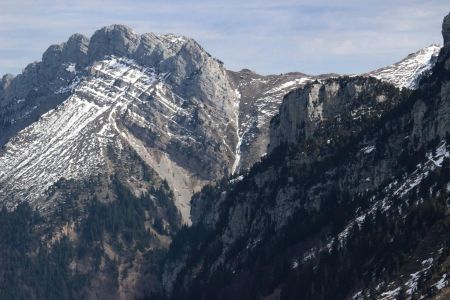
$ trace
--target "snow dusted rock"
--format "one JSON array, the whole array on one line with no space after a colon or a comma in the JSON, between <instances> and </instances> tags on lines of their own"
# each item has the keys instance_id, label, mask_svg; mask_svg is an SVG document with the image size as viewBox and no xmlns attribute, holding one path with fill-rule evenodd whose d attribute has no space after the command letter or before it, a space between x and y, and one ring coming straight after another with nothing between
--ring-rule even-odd
<instances>
[{"instance_id":1,"label":"snow dusted rock","mask_svg":"<svg viewBox=\"0 0 450 300\"><path fill-rule=\"evenodd\" d=\"M19 131L32 124L39 117L64 101L68 96L57 92L70 85L75 78L75 70L83 67L87 61L87 49L89 41L86 37L75 33L65 44L50 46L43 55L42 62L31 63L24 69L22 73L15 77L3 77L0 95L0 125L1 129L0 140L1 147L8 139Z\"/></svg>"},{"instance_id":2,"label":"snow dusted rock","mask_svg":"<svg viewBox=\"0 0 450 300\"><path fill-rule=\"evenodd\" d=\"M269 133L270 121L278 112L284 96L291 91L302 87L310 81L341 77L337 74L327 74L316 76L308 75L301 73L292 73L264 76L245 69L238 72L229 71L230 76L233 80L236 91L240 98L239 121L239 149L240 161L238 169L248 169L266 153L269 142ZM365 77L373 77L402 88L416 89L419 80L434 66L441 47L437 45L432 45L419 50L398 63L361 75Z\"/></svg>"},{"instance_id":3,"label":"snow dusted rock","mask_svg":"<svg viewBox=\"0 0 450 300\"><path fill-rule=\"evenodd\" d=\"M237 170L241 170L248 169L266 153L269 142L269 132L270 120L277 114L284 95L293 89L303 86L307 82L318 77L306 75L301 73L292 73L277 75L271 75L265 76L259 75L249 70L243 70L236 72L228 71L234 82L236 93L240 99L239 110L239 147L240 162L237 166Z\"/></svg>"},{"instance_id":4,"label":"snow dusted rock","mask_svg":"<svg viewBox=\"0 0 450 300\"><path fill-rule=\"evenodd\" d=\"M442 46L432 45L417 51L398 63L362 75L362 77L350 77L346 79L341 76L329 75L330 79L326 80L321 80L311 83L315 78L307 75L304 80L296 79L301 83L291 87L292 92L287 94L280 108L280 114L290 114L290 118L276 116L271 126L269 152L273 151L280 143L291 143L298 142L298 139L309 139L313 137L325 122L334 122L337 128L341 128L346 119L351 121L361 118L372 118L388 107L396 104L391 102L396 99L395 92L386 84L376 81L362 78L373 77L400 88L416 89L421 77L432 69L436 63ZM326 139L326 144L334 141ZM386 99L392 103L384 103ZM331 116L336 119L331 121ZM333 98L333 102L328 101Z\"/></svg>"},{"instance_id":5,"label":"snow dusted rock","mask_svg":"<svg viewBox=\"0 0 450 300\"><path fill-rule=\"evenodd\" d=\"M438 45L431 45L409 55L401 61L392 65L364 74L362 76L371 76L392 84L400 88L416 89L420 78L425 74L427 74L435 64L440 51L442 47Z\"/></svg>"},{"instance_id":6,"label":"snow dusted rock","mask_svg":"<svg viewBox=\"0 0 450 300\"><path fill-rule=\"evenodd\" d=\"M230 173L236 157L238 99L222 64L207 53L193 40L172 35L157 36L152 34L138 35L125 26L115 25L98 30L90 40L80 35L73 35L68 42L50 47L43 56L43 61L29 65L22 74L11 80L2 80L0 105L6 109L0 116L1 124L6 129L0 138L3 143L12 137L0 153L0 184L2 199L11 196L7 204L11 206L24 199L46 212L55 205L46 199L49 190L60 178L83 180L93 175L114 172L108 167L110 158L107 154L111 147L118 154L125 148L130 148L171 187L184 221L189 223L189 202L191 194L206 183ZM15 112L8 115L8 110Z\"/></svg>"}]
</instances>

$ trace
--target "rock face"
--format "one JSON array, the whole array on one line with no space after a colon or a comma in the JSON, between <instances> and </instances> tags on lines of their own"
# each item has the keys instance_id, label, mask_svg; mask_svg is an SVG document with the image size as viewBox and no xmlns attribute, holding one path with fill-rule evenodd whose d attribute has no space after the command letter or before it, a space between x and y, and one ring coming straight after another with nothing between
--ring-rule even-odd
<instances>
[{"instance_id":1,"label":"rock face","mask_svg":"<svg viewBox=\"0 0 450 300\"><path fill-rule=\"evenodd\" d=\"M442 26L442 32L444 43L445 46L449 46L450 40L450 14L444 18Z\"/></svg>"},{"instance_id":2,"label":"rock face","mask_svg":"<svg viewBox=\"0 0 450 300\"><path fill-rule=\"evenodd\" d=\"M132 29L122 25L113 25L111 26L105 27L95 32L90 41L88 53L89 59L90 61L94 61L103 58L103 57L113 55L121 57L131 57L136 50L139 44L140 36L133 31Z\"/></svg>"},{"instance_id":3,"label":"rock face","mask_svg":"<svg viewBox=\"0 0 450 300\"><path fill-rule=\"evenodd\" d=\"M398 91L391 86L374 80L356 77L350 78L329 79L322 82L315 82L307 84L304 88L295 90L286 95L280 109L280 114L273 119L271 123L269 152L271 152L282 144L299 144L313 139L315 144L320 142L330 144L337 142L332 135L346 136L359 131L366 121L376 118L384 111L398 104ZM320 141L323 134L327 139Z\"/></svg>"},{"instance_id":4,"label":"rock face","mask_svg":"<svg viewBox=\"0 0 450 300\"><path fill-rule=\"evenodd\" d=\"M73 63L83 65L87 62L87 52L89 44L89 39L83 35L77 34L73 34L67 42L60 45L54 45L49 47L43 55L42 60L42 64L44 68L51 70L55 69L64 64L68 64Z\"/></svg>"},{"instance_id":5,"label":"rock face","mask_svg":"<svg viewBox=\"0 0 450 300\"><path fill-rule=\"evenodd\" d=\"M271 118L277 114L284 95L294 88L301 86L307 82L319 77L306 75L301 73L295 73L265 76L259 75L249 70L243 70L238 72L233 72L229 71L230 77L232 78L235 89L240 99L239 110L239 147L240 163L235 166L236 171L248 169L264 155L267 151L267 146L269 142L269 127Z\"/></svg>"}]
</instances>

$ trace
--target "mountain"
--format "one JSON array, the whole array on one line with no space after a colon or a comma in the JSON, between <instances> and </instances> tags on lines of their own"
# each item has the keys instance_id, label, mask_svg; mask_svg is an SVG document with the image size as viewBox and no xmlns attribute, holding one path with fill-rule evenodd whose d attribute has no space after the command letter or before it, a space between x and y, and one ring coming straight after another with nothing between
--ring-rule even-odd
<instances>
[{"instance_id":1,"label":"mountain","mask_svg":"<svg viewBox=\"0 0 450 300\"><path fill-rule=\"evenodd\" d=\"M292 89L313 80L320 80L333 75L311 76L300 73L262 76L247 70L236 72L228 71L191 39L171 35L137 34L125 26L115 25L98 30L91 39L78 34L73 35L65 44L51 46L44 54L42 62L30 64L18 77L4 76L0 96L2 133L0 143L4 148L0 160L0 188L8 206L12 207L24 199L42 210L48 210L57 200L45 194L60 178L82 180L92 175L113 173L107 166L106 148L129 147L162 178L167 181L174 192L176 204L185 223L189 223L189 201L193 191L197 191L205 184L241 169L248 169L264 155L269 141L269 121L277 112L284 95ZM400 77L406 74L416 78L433 63L432 57L439 47L433 46L420 51L401 62L387 68L384 73ZM381 71L369 73L376 77ZM135 186L129 186L134 190L140 190Z\"/></svg>"},{"instance_id":2,"label":"mountain","mask_svg":"<svg viewBox=\"0 0 450 300\"><path fill-rule=\"evenodd\" d=\"M278 114L270 123L270 144L267 155L248 171L207 187L192 197L192 226L181 230L174 239L165 262L163 281L166 291L172 299L442 299L448 299L449 254L450 120L449 84L450 80L450 14L443 21L444 45L430 70L418 81L416 90L398 89L392 85L366 75L334 78L311 82L285 95Z\"/></svg>"},{"instance_id":3,"label":"mountain","mask_svg":"<svg viewBox=\"0 0 450 300\"><path fill-rule=\"evenodd\" d=\"M111 173L107 150L120 152L123 147L130 148L163 179L167 180L175 194L176 201L185 222L189 219L189 200L191 193L209 181L219 178L229 173L234 160L237 136L237 127L234 107L239 104L236 95L229 85L226 72L221 63L211 57L193 40L172 35L158 36L150 34L139 36L130 29L122 26L112 26L97 31L90 40L77 35L64 44L50 47L43 56L43 61L26 68L25 73L12 80L5 88L2 104L6 107L4 123L11 124L6 130L6 138L9 132L13 135L5 146L0 160L2 193L14 203L25 199L32 203L46 197L45 192L60 178L81 180L92 175ZM28 94L20 87L28 83L23 77L33 77L34 84L27 86ZM31 104L34 111L47 110L37 117L28 108ZM41 209L46 210L54 201L46 201ZM61 103L55 107L48 107L53 100ZM133 190L138 191L140 187L134 186ZM74 52L72 48L84 50ZM32 68L37 72L30 74Z\"/></svg>"},{"instance_id":4,"label":"mountain","mask_svg":"<svg viewBox=\"0 0 450 300\"><path fill-rule=\"evenodd\" d=\"M368 183L365 172L346 165L351 159L341 153L363 155L358 152L346 152L348 145L360 145L365 155L381 148L370 143L377 138L367 133L414 98L428 82L437 81L439 61L436 57L441 47L426 48L387 68L358 76L289 74L259 75L249 70L229 71L191 38L173 35L138 34L124 25L113 25L97 30L91 38L76 34L63 44L50 46L39 62L32 63L18 76L4 76L0 82L0 201L4 208L0 210L0 276L0 291L5 298L26 299L130 299L153 295L160 298L166 291L175 297L193 296L207 282L214 283L200 296L219 291L229 292L222 278L210 277L227 265L235 271L249 263L247 250L260 245L276 245L290 223L305 219L304 228L310 226L317 210L320 217L334 219L328 214L341 208L332 196L345 185L351 197L376 190L393 174L404 170L395 164L396 156L378 163L383 167L374 168L381 174ZM435 115L437 122L418 111L414 118L429 130L445 131L445 117ZM334 205L328 210L320 210L323 194ZM403 128L408 122L390 123L387 130ZM326 163L332 166L326 173L331 179L318 176ZM440 145L439 156L431 155L437 162L447 154ZM354 211L350 210L338 223L347 222ZM289 243L303 243L302 238L293 238ZM342 180L336 182L336 172L341 172ZM190 276L198 270L207 270L197 276ZM426 131L417 124L415 133ZM388 82L407 88L401 91ZM240 296L233 287L229 295ZM229 276L228 269L216 276ZM263 250L277 259L272 250ZM239 260L228 259L239 253Z\"/></svg>"},{"instance_id":5,"label":"mountain","mask_svg":"<svg viewBox=\"0 0 450 300\"><path fill-rule=\"evenodd\" d=\"M41 62L30 64L20 76L3 78L0 102L2 110L2 149L0 153L0 202L10 210L24 202L44 218L33 230L43 239L43 244L31 245L28 251L34 252L67 237L68 248L85 254L72 259L66 280L72 276L81 277L98 287L69 290L79 297L94 298L100 297L129 298L140 295L144 270L141 266L143 257L157 250L166 248L173 234L184 224L189 223L189 201L192 194L206 183L229 174L235 159L237 136L236 108L238 99L221 62L213 58L192 39L171 35L137 34L125 26L113 25L99 30L89 39L80 35L74 35L64 44L51 46L44 54ZM48 299L53 295L43 292Z\"/></svg>"}]
</instances>

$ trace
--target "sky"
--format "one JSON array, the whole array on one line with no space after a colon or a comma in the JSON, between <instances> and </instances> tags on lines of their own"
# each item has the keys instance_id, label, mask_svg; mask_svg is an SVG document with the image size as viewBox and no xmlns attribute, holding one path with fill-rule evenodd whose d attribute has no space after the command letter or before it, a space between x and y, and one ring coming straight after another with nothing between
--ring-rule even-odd
<instances>
[{"instance_id":1,"label":"sky","mask_svg":"<svg viewBox=\"0 0 450 300\"><path fill-rule=\"evenodd\" d=\"M441 27L443 17L450 11L450 2L446 0L340 0L220 0L129 0L0 0L0 74L10 73L19 74L28 63L41 60L42 53L52 44L59 44L67 40L70 35L77 32L90 36L99 28L113 24L126 24L137 32L172 33L184 35L194 38L211 54L225 63L226 68L233 70L248 68L262 74L276 74L296 71L309 74L338 73L357 73L369 71L392 63L419 49L434 43L442 44Z\"/></svg>"}]
</instances>

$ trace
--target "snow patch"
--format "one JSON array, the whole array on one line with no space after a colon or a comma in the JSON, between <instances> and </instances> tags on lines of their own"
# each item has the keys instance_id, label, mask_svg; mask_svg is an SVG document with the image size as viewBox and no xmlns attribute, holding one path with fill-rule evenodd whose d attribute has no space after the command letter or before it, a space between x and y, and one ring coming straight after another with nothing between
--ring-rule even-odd
<instances>
[{"instance_id":1,"label":"snow patch","mask_svg":"<svg viewBox=\"0 0 450 300\"><path fill-rule=\"evenodd\" d=\"M294 259L291 264L291 269L295 269L299 267L299 263L298 260Z\"/></svg>"},{"instance_id":2,"label":"snow patch","mask_svg":"<svg viewBox=\"0 0 450 300\"><path fill-rule=\"evenodd\" d=\"M443 275L440 280L433 285L437 290L441 290L442 289L448 285L447 274L443 274Z\"/></svg>"},{"instance_id":3,"label":"snow patch","mask_svg":"<svg viewBox=\"0 0 450 300\"><path fill-rule=\"evenodd\" d=\"M375 146L367 146L361 149L361 151L365 154L369 154L375 150Z\"/></svg>"},{"instance_id":4,"label":"snow patch","mask_svg":"<svg viewBox=\"0 0 450 300\"><path fill-rule=\"evenodd\" d=\"M235 150L235 159L233 164L231 173L234 174L238 171L239 163L240 165L241 155L241 147L243 139L242 140L243 134L240 133L239 118L239 108L241 96L240 92L236 89L235 91L237 99L234 104L235 122L236 129L236 133L238 140Z\"/></svg>"},{"instance_id":5,"label":"snow patch","mask_svg":"<svg viewBox=\"0 0 450 300\"><path fill-rule=\"evenodd\" d=\"M76 64L72 63L73 64L68 64L66 67L66 71L70 72L71 73L76 73Z\"/></svg>"},{"instance_id":6,"label":"snow patch","mask_svg":"<svg viewBox=\"0 0 450 300\"><path fill-rule=\"evenodd\" d=\"M384 291L381 295L381 298L378 300L388 300L395 299L395 298L400 292L401 288L399 287L392 290L385 292Z\"/></svg>"},{"instance_id":7,"label":"snow patch","mask_svg":"<svg viewBox=\"0 0 450 300\"><path fill-rule=\"evenodd\" d=\"M230 180L229 183L232 185L237 183L243 180L244 176L242 175L239 176Z\"/></svg>"}]
</instances>

